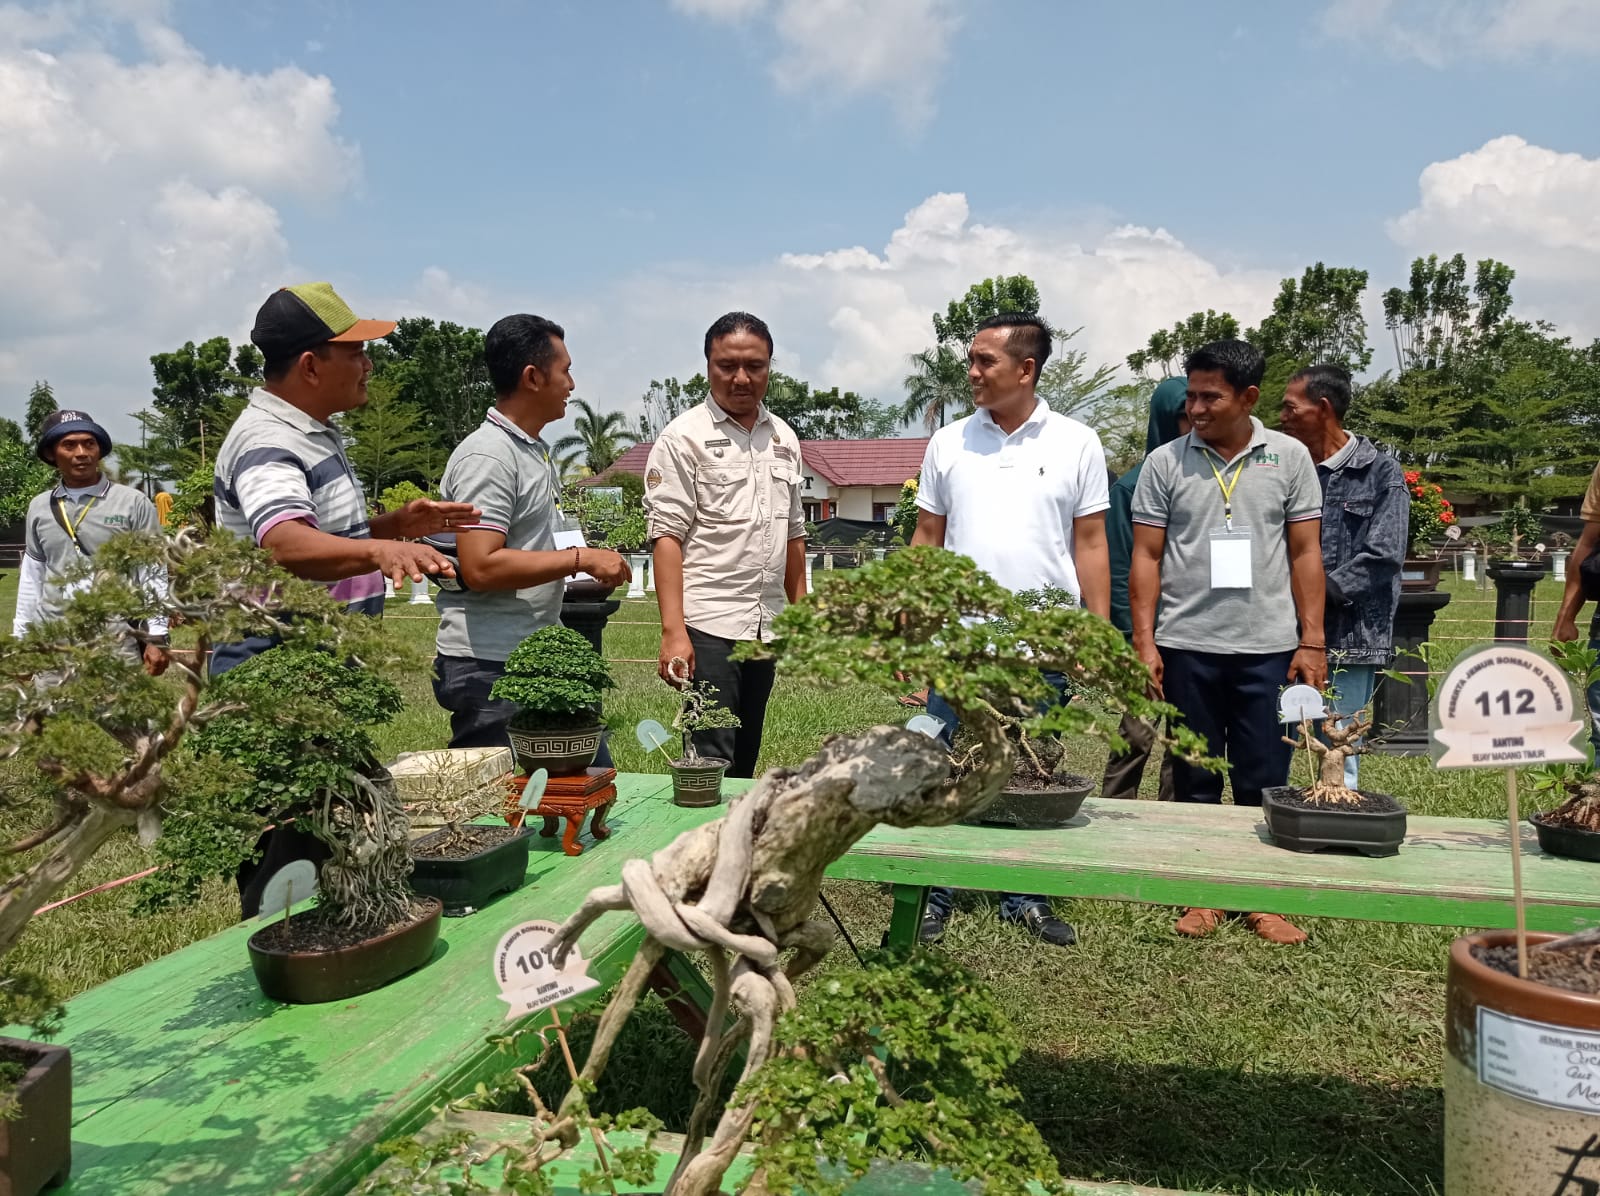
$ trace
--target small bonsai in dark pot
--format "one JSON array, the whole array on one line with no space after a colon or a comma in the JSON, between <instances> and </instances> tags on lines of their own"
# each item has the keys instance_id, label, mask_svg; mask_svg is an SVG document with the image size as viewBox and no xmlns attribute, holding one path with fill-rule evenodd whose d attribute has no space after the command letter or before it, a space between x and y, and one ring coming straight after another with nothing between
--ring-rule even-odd
<instances>
[{"instance_id":1,"label":"small bonsai in dark pot","mask_svg":"<svg viewBox=\"0 0 1600 1196\"><path fill-rule=\"evenodd\" d=\"M692 738L694 732L740 727L740 721L733 711L714 703L717 688L702 680L683 689L681 707L671 726L682 734L683 755L669 763L672 770L674 804L685 807L710 807L721 803L721 781L731 761L717 757L700 756Z\"/></svg>"},{"instance_id":2,"label":"small bonsai in dark pot","mask_svg":"<svg viewBox=\"0 0 1600 1196\"><path fill-rule=\"evenodd\" d=\"M412 809L435 813L445 825L412 842L414 866L410 885L420 895L436 897L443 903L445 916L463 916L483 907L495 894L516 890L524 883L531 840L528 831L506 825L474 823L482 815L504 812L505 789L502 777L487 785L462 785L462 777L445 766L429 777L424 794L413 802Z\"/></svg>"},{"instance_id":3,"label":"small bonsai in dark pot","mask_svg":"<svg viewBox=\"0 0 1600 1196\"><path fill-rule=\"evenodd\" d=\"M582 635L563 626L551 626L529 635L508 657L504 673L492 686L491 697L513 702L520 708L508 726L508 738L518 769L527 775L542 767L552 776L580 775L594 762L604 729L598 713L603 690L615 686L603 658Z\"/></svg>"},{"instance_id":4,"label":"small bonsai in dark pot","mask_svg":"<svg viewBox=\"0 0 1600 1196\"><path fill-rule=\"evenodd\" d=\"M1029 737L1019 722L1006 720L1004 732L1016 750L1015 763L1009 780L996 799L964 820L968 825L1010 827L1021 829L1050 829L1064 826L1077 816L1085 799L1095 789L1092 778L1065 771L1066 744L1056 736ZM958 740L952 766L958 777L974 770L983 747L962 735Z\"/></svg>"},{"instance_id":5,"label":"small bonsai in dark pot","mask_svg":"<svg viewBox=\"0 0 1600 1196\"><path fill-rule=\"evenodd\" d=\"M1563 765L1551 770L1557 774L1548 788L1558 788L1567 794L1566 800L1554 809L1531 815L1529 821L1534 825L1541 849L1548 854L1583 860L1600 862L1600 775L1590 773L1587 777L1571 776Z\"/></svg>"},{"instance_id":6,"label":"small bonsai in dark pot","mask_svg":"<svg viewBox=\"0 0 1600 1196\"><path fill-rule=\"evenodd\" d=\"M393 780L379 762L367 727L389 720L403 705L399 690L387 680L323 651L278 647L237 666L212 683L216 698L234 707L210 721L195 738L200 754L244 767L254 779L232 800L278 822L291 819L314 835L329 855L320 868L317 907L270 923L248 940L250 960L265 995L287 1003L314 1003L344 999L378 988L428 961L438 936L441 905L435 898L414 898L407 882L412 867L408 818ZM275 702L272 717L263 716L259 700L270 694Z\"/></svg>"},{"instance_id":7,"label":"small bonsai in dark pot","mask_svg":"<svg viewBox=\"0 0 1600 1196\"><path fill-rule=\"evenodd\" d=\"M1366 752L1362 737L1371 727L1371 719L1358 714L1342 727L1335 718L1324 719L1321 739L1317 736L1309 719L1301 721L1298 738L1284 737L1285 741L1305 750L1317 762L1317 779L1308 787L1282 786L1263 791L1263 817L1274 842L1285 849L1306 852L1330 848L1350 848L1372 857L1395 855L1406 834L1406 810L1390 794L1348 788L1345 783L1345 760Z\"/></svg>"}]
</instances>

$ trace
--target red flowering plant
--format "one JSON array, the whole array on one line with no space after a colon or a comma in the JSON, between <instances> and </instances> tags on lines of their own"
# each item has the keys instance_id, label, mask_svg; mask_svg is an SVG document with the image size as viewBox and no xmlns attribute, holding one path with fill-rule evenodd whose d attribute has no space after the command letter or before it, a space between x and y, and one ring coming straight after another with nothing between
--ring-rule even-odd
<instances>
[{"instance_id":1,"label":"red flowering plant","mask_svg":"<svg viewBox=\"0 0 1600 1196\"><path fill-rule=\"evenodd\" d=\"M1445 498L1441 487L1425 478L1418 470L1406 470L1403 476L1411 496L1409 527L1410 551L1413 557L1430 557L1438 554L1432 542L1437 537L1443 536L1447 528L1457 523L1457 517L1449 500Z\"/></svg>"}]
</instances>

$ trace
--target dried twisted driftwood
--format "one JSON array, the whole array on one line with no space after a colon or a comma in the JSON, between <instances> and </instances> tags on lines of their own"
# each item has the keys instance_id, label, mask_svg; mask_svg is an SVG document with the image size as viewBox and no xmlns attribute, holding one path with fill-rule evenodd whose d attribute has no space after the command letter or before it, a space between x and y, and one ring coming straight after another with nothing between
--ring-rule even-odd
<instances>
[{"instance_id":1,"label":"dried twisted driftwood","mask_svg":"<svg viewBox=\"0 0 1600 1196\"><path fill-rule=\"evenodd\" d=\"M878 822L900 827L945 825L963 818L996 795L1012 772L1013 749L997 720L977 716L970 723L987 748L981 768L953 781L947 756L932 739L896 727L878 727L856 737L833 737L797 771L770 771L720 819L686 832L649 859L624 864L622 884L596 888L559 930L551 946L559 961L603 912L632 909L648 935L605 1011L580 1078L596 1081L655 964L668 949L705 952L713 974L713 1002L693 1072L698 1094L680 1161L666 1190L673 1196L706 1196L714 1191L753 1124L754 1104L727 1107L707 1142L707 1123L715 1107L726 1067L740 1042L747 1042L744 1077L769 1059L776 1018L796 1003L791 981L821 960L833 944L833 927L813 918L825 869ZM566 1114L581 1097L575 1086L557 1115ZM576 1145L577 1130L570 1127L566 1146ZM730 1008L740 1020L724 1030ZM780 954L795 952L784 967Z\"/></svg>"}]
</instances>

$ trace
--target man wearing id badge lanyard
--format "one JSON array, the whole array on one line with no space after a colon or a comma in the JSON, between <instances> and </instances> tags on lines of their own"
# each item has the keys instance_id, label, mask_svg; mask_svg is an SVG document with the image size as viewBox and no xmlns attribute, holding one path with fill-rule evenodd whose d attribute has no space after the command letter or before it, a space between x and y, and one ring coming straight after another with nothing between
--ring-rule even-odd
<instances>
[{"instance_id":1,"label":"man wearing id badge lanyard","mask_svg":"<svg viewBox=\"0 0 1600 1196\"><path fill-rule=\"evenodd\" d=\"M61 616L66 602L83 582L64 585L62 576L89 559L112 535L127 530L158 531L160 520L152 501L137 490L104 477L100 463L112 450L112 442L104 428L81 411L59 410L44 419L36 452L38 457L58 471L59 485L31 500L25 519L25 542L12 635L20 637L32 623ZM169 662L166 620L160 619L138 628L129 627L121 645L130 659L141 658L146 673L161 676ZM151 586L164 593L165 574L148 579Z\"/></svg>"},{"instance_id":2,"label":"man wearing id badge lanyard","mask_svg":"<svg viewBox=\"0 0 1600 1196\"><path fill-rule=\"evenodd\" d=\"M1189 433L1152 452L1144 464L1132 503L1134 542L1129 584L1134 647L1149 668L1154 688L1206 740L1209 755L1227 759L1235 805L1260 805L1264 788L1287 784L1291 749L1282 739L1277 700L1282 687L1296 681L1321 689L1327 684L1327 652L1323 637L1324 579L1320 531L1323 498L1312 459L1299 441L1265 428L1252 416L1265 366L1263 355L1247 342L1233 340L1208 344L1186 360ZM1220 803L1223 776L1176 761L1173 773L1176 800ZM1251 912L1246 921L1260 937L1276 943L1302 942L1306 935L1277 915ZM1224 910L1188 909L1175 928L1194 938L1214 930Z\"/></svg>"},{"instance_id":3,"label":"man wearing id badge lanyard","mask_svg":"<svg viewBox=\"0 0 1600 1196\"><path fill-rule=\"evenodd\" d=\"M505 745L514 704L488 696L509 655L528 634L559 623L565 578L585 573L608 585L626 584L632 577L626 559L614 551L582 546L581 535L566 527L560 508L560 480L541 432L562 417L575 386L562 327L537 315L518 314L496 321L485 338L485 359L498 400L483 422L452 451L439 489L445 500L474 506L482 514L445 535L432 540L457 558L457 578L442 580L435 600L440 615L434 685L436 700L451 716L450 748Z\"/></svg>"}]
</instances>

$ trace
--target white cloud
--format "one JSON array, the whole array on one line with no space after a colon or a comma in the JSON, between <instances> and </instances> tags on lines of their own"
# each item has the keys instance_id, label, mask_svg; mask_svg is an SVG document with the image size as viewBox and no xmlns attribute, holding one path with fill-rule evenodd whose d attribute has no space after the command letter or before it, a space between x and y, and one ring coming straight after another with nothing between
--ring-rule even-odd
<instances>
[{"instance_id":1,"label":"white cloud","mask_svg":"<svg viewBox=\"0 0 1600 1196\"><path fill-rule=\"evenodd\" d=\"M1600 5L1591 0L1331 0L1319 18L1322 29L1333 35L1380 47L1397 57L1412 57L1435 67L1459 58L1513 58L1535 53L1600 54Z\"/></svg>"},{"instance_id":2,"label":"white cloud","mask_svg":"<svg viewBox=\"0 0 1600 1196\"><path fill-rule=\"evenodd\" d=\"M886 96L902 122L913 129L922 125L933 115L935 88L949 56L949 44L961 21L962 0L778 0L771 11L764 0L671 0L674 8L689 15L731 23L769 14L782 49L771 69L776 84L786 92L824 97L840 97L877 93Z\"/></svg>"},{"instance_id":3,"label":"white cloud","mask_svg":"<svg viewBox=\"0 0 1600 1196\"><path fill-rule=\"evenodd\" d=\"M974 221L964 194L935 194L911 209L878 250L856 245L790 255L719 269L694 265L641 271L574 302L570 294L487 293L433 269L394 308L485 326L510 311L535 311L565 326L581 395L605 409L638 410L638 398L652 378L686 378L703 369L702 340L706 326L726 310L747 309L767 320L774 334L778 368L818 385L839 386L892 402L902 398L907 356L932 344L931 315L973 283L1000 273L1025 273L1039 285L1044 313L1062 328L1084 327L1076 343L1095 361L1118 364L1154 330L1199 309L1231 310L1244 324L1260 321L1282 277L1278 270L1239 270L1214 264L1166 231L1130 226L1010 226Z\"/></svg>"},{"instance_id":4,"label":"white cloud","mask_svg":"<svg viewBox=\"0 0 1600 1196\"><path fill-rule=\"evenodd\" d=\"M0 6L0 228L0 278L0 407L15 411L35 378L52 378L61 400L95 408L117 429L131 426L121 416L147 403L149 354L216 331L242 335L261 296L289 279L290 257L276 205L287 197L322 202L347 191L359 177L359 156L334 133L339 110L330 80L291 67L253 74L208 62L164 21L167 7L161 0L96 0L28 9ZM119 55L106 49L104 34L131 30L139 50Z\"/></svg>"},{"instance_id":5,"label":"white cloud","mask_svg":"<svg viewBox=\"0 0 1600 1196\"><path fill-rule=\"evenodd\" d=\"M1469 260L1494 256L1517 270L1513 291L1517 312L1549 318L1579 336L1600 333L1593 295L1595 279L1600 276L1600 159L1552 150L1509 135L1493 139L1474 151L1426 166L1419 178L1419 204L1388 224L1390 234L1400 245L1418 253L1464 253Z\"/></svg>"}]
</instances>

